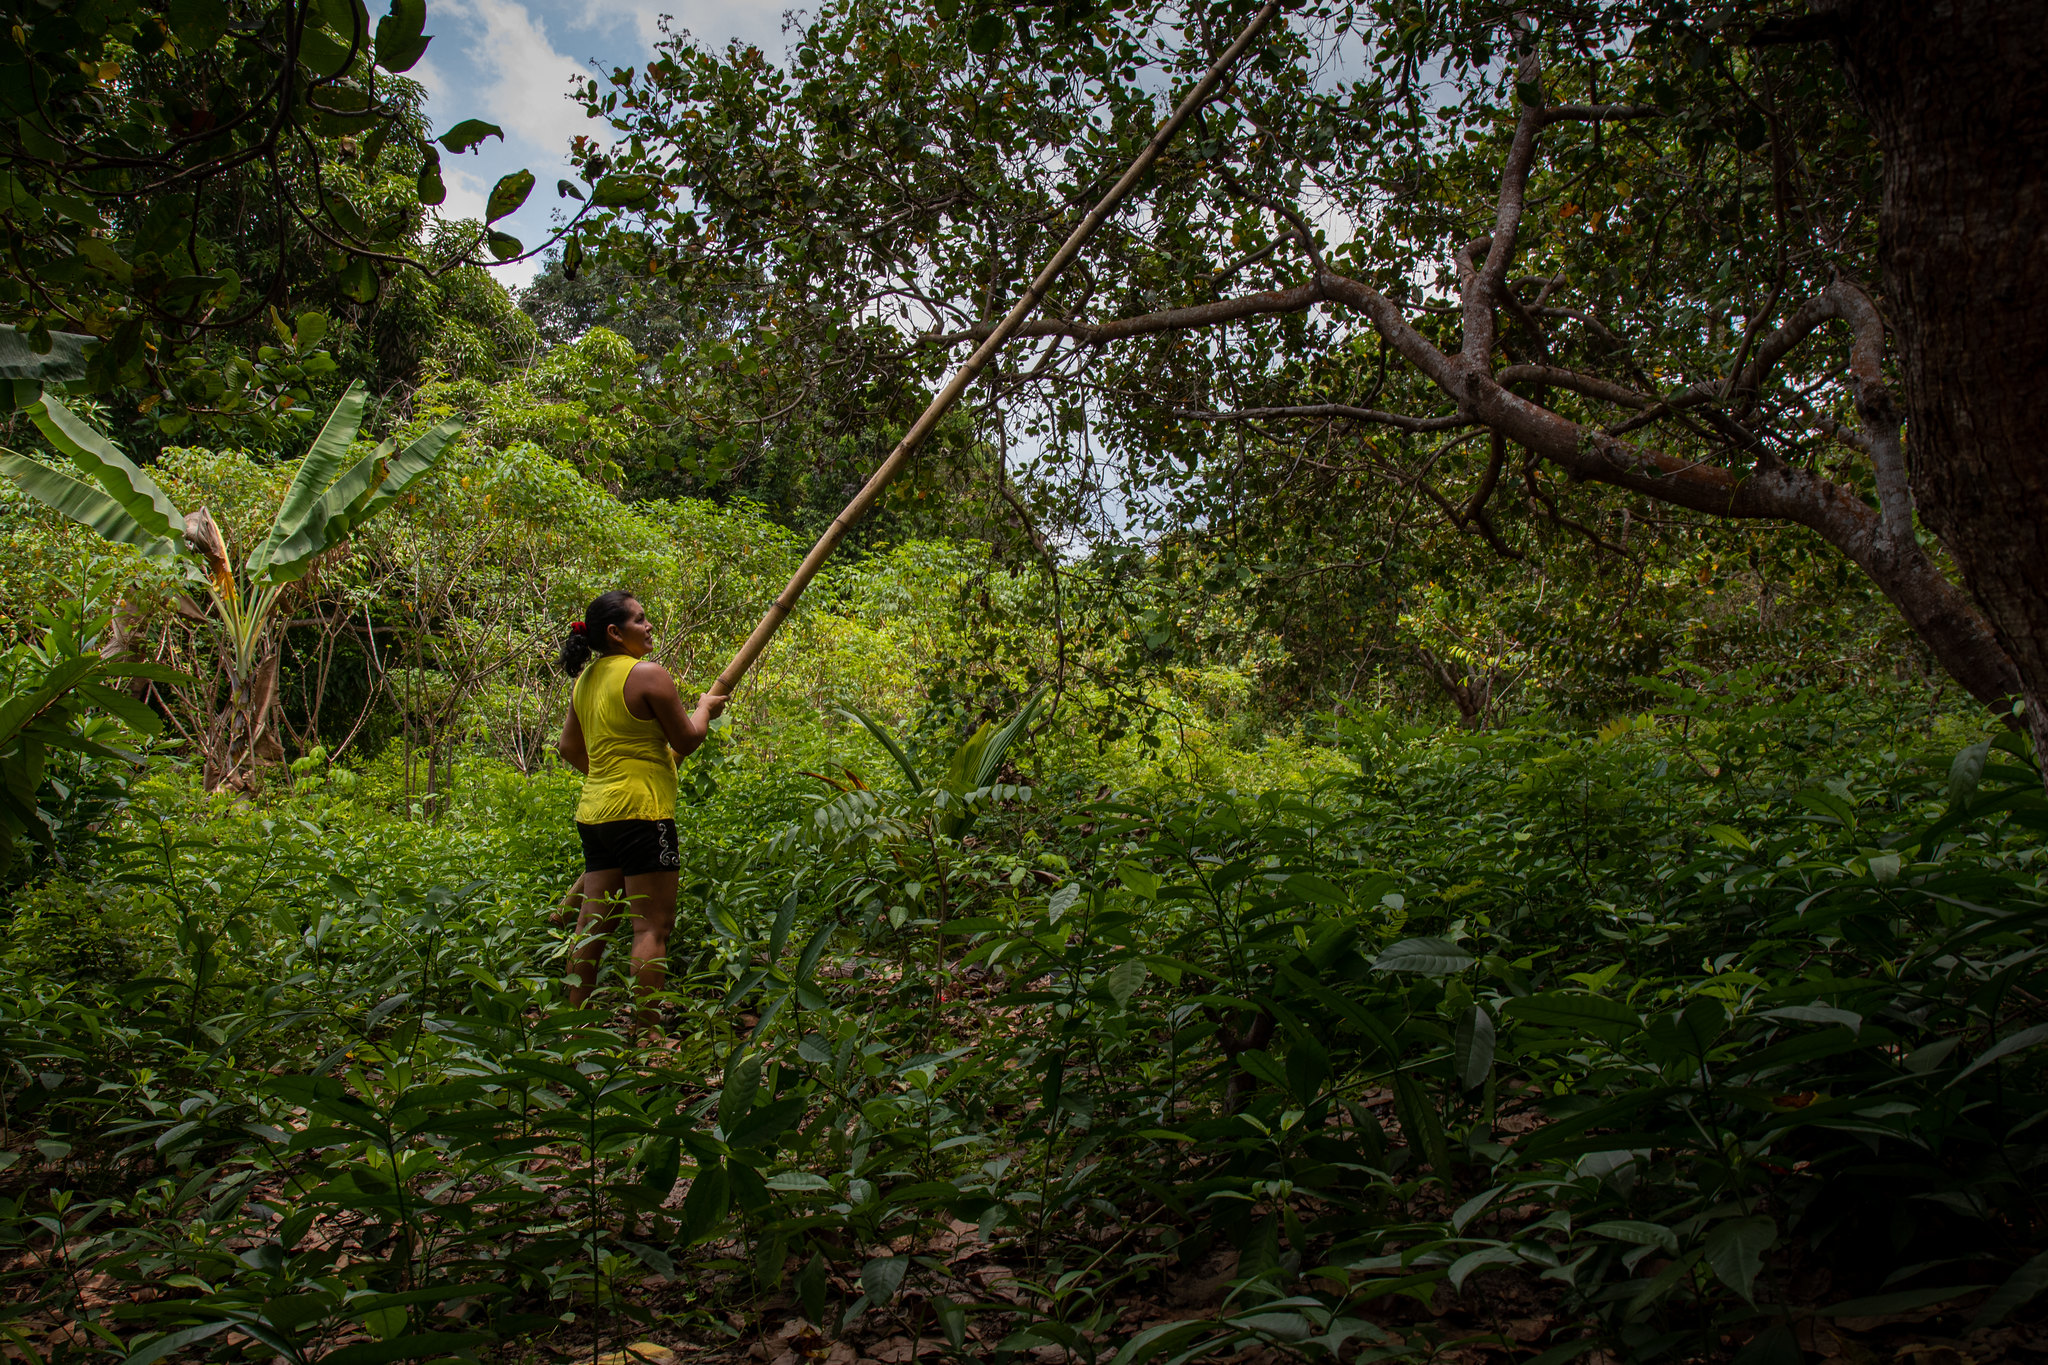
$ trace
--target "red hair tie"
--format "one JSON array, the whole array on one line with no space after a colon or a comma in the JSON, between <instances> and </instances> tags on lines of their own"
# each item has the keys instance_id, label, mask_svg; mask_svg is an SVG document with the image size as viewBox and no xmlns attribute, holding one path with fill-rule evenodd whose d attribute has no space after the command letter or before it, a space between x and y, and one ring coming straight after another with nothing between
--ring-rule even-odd
<instances>
[{"instance_id":1,"label":"red hair tie","mask_svg":"<svg viewBox=\"0 0 2048 1365\"><path fill-rule=\"evenodd\" d=\"M579 620L573 623L570 627L570 633L575 636L584 636L587 632L585 621Z\"/></svg>"}]
</instances>

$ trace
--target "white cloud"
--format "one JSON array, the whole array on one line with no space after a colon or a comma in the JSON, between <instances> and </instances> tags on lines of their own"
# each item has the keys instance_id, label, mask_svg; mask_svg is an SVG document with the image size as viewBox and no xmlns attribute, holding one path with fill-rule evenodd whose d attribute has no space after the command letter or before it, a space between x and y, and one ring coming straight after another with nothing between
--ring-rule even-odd
<instances>
[{"instance_id":1,"label":"white cloud","mask_svg":"<svg viewBox=\"0 0 2048 1365\"><path fill-rule=\"evenodd\" d=\"M650 49L661 39L660 19L670 16L673 29L688 31L699 44L720 51L731 38L760 47L771 58L780 60L786 43L781 28L783 16L789 6L781 0L656 0L616 0L609 8L612 21L631 20L643 45Z\"/></svg>"},{"instance_id":2,"label":"white cloud","mask_svg":"<svg viewBox=\"0 0 2048 1365\"><path fill-rule=\"evenodd\" d=\"M568 80L585 72L584 64L558 50L536 15L515 0L447 0L436 12L460 18L467 33L445 35L437 47L467 40L467 50L455 53L437 52L438 62L428 63L423 78L437 97L455 92L446 72L456 60L475 70L462 95L477 115L504 127L508 136L561 156L575 136L600 134L603 125L590 119L567 97Z\"/></svg>"}]
</instances>

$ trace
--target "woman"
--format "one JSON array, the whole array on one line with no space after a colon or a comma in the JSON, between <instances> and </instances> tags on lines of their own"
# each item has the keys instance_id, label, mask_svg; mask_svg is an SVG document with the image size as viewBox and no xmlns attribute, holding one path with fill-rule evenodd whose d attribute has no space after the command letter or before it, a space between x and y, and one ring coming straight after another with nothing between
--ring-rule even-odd
<instances>
[{"instance_id":1,"label":"woman","mask_svg":"<svg viewBox=\"0 0 2048 1365\"><path fill-rule=\"evenodd\" d=\"M572 895L581 892L578 942L572 961L571 1008L580 1008L594 991L602 948L628 905L634 914L633 957L638 1024L652 1033L659 1017L653 1000L664 987L667 946L675 916L680 863L675 820L676 760L700 746L727 698L705 693L693 713L685 711L670 673L646 659L653 631L639 600L620 589L594 599L561 648L560 665L576 682L558 748L565 762L586 776L576 817L586 873Z\"/></svg>"}]
</instances>

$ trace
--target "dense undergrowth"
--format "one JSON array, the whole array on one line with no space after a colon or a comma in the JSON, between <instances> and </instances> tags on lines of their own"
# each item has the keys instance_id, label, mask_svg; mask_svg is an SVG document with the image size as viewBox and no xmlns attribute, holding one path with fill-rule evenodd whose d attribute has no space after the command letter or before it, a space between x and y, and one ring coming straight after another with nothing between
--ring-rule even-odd
<instances>
[{"instance_id":1,"label":"dense undergrowth","mask_svg":"<svg viewBox=\"0 0 2048 1365\"><path fill-rule=\"evenodd\" d=\"M969 797L909 785L862 731L841 728L832 786L736 745L699 760L665 1050L626 1045L620 992L567 1012L552 903L570 878L567 776L473 767L439 821L401 818L377 789L306 764L295 791L258 802L208 796L159 768L80 868L14 896L0 1022L5 1335L28 1360L323 1359L335 1365L604 1349L638 1336L731 1350L794 1315L793 1359L881 1336L972 1359L1189 1360L1259 1346L1314 1359L1423 1358L1490 1340L1510 1358L1795 1359L1817 1323L1925 1311L1956 1338L2027 1317L2048 1273L2044 1244L2043 796L2033 757L2011 736L1988 742L1903 695L1785 695L1738 675L1665 682L1657 712L1600 730L1436 734L1350 719L1326 737L1343 764L1274 759L1263 790L1194 788L1167 778L1111 794L1093 777L1013 768ZM906 752L911 768L944 769L949 741Z\"/></svg>"}]
</instances>

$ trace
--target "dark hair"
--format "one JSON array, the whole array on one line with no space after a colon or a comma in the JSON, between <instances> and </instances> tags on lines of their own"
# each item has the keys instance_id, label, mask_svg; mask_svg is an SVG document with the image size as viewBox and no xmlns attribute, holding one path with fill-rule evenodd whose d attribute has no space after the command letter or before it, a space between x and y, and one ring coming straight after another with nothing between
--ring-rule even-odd
<instances>
[{"instance_id":1,"label":"dark hair","mask_svg":"<svg viewBox=\"0 0 2048 1365\"><path fill-rule=\"evenodd\" d=\"M576 677L592 658L615 652L610 643L610 627L627 623L632 616L627 604L637 599L632 592L621 589L607 592L594 599L586 608L583 620L571 628L559 651L558 664L569 677Z\"/></svg>"}]
</instances>

